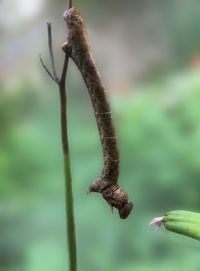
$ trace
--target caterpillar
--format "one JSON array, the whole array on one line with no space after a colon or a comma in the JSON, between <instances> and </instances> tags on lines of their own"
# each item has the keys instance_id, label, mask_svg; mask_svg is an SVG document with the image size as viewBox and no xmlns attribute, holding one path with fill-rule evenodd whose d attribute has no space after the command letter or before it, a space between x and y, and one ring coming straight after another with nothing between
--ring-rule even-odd
<instances>
[{"instance_id":1,"label":"caterpillar","mask_svg":"<svg viewBox=\"0 0 200 271\"><path fill-rule=\"evenodd\" d=\"M117 208L119 211L120 218L124 219L128 217L133 207L132 203L129 199L127 193L118 185L118 181L120 166L120 162L118 144L116 135L113 123L113 119L109 103L106 95L106 91L102 81L101 77L90 49L85 24L79 12L76 8L73 7L67 10L66 10L63 16L68 25L68 32L67 41L62 46L63 51L74 61L81 73L88 90L94 110L96 120L100 136L101 144L103 149L104 167L101 176L94 182L90 186L88 192L96 192L101 193L104 199L106 200L113 211L113 207Z\"/></svg>"}]
</instances>

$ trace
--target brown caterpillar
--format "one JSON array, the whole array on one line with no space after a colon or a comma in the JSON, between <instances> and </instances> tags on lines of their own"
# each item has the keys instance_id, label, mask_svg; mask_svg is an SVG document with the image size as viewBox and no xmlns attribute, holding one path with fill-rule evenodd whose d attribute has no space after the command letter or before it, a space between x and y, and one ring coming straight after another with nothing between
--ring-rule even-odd
<instances>
[{"instance_id":1,"label":"brown caterpillar","mask_svg":"<svg viewBox=\"0 0 200 271\"><path fill-rule=\"evenodd\" d=\"M66 11L63 16L67 23L68 29L68 36L67 41L62 46L63 51L67 53L70 58L74 61L81 73L89 92L94 110L100 136L101 143L103 148L104 166L101 176L94 182L90 186L88 192L99 192L112 208L114 207L118 209L120 217L124 219L128 216L134 206L129 199L127 194L123 189L118 186L118 181L120 165L118 145L110 108L106 95L106 91L97 68L89 46L85 24L78 11L76 8L72 7Z\"/></svg>"}]
</instances>

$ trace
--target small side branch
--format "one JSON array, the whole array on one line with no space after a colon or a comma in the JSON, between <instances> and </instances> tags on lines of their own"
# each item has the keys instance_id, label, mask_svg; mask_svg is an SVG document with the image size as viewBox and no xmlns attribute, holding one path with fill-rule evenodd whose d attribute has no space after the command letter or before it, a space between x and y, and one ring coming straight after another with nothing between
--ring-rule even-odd
<instances>
[{"instance_id":1,"label":"small side branch","mask_svg":"<svg viewBox=\"0 0 200 271\"><path fill-rule=\"evenodd\" d=\"M40 61L43 67L47 73L51 78L53 80L58 84L59 82L56 80L47 67L44 63L42 58L41 54L39 55Z\"/></svg>"},{"instance_id":2,"label":"small side branch","mask_svg":"<svg viewBox=\"0 0 200 271\"><path fill-rule=\"evenodd\" d=\"M41 62L41 63L43 67L47 73L51 78L53 80L59 85L59 83L60 79L58 77L56 72L54 58L52 42L52 30L51 23L49 22L47 22L48 39L48 45L50 58L53 74L51 73L45 64L40 53L39 57Z\"/></svg>"},{"instance_id":3,"label":"small side branch","mask_svg":"<svg viewBox=\"0 0 200 271\"><path fill-rule=\"evenodd\" d=\"M68 61L69 57L67 51L65 54L64 64L63 65L61 77L59 78L57 74L55 66L53 49L52 42L52 30L51 23L49 22L47 22L48 41L48 45L50 58L53 75L50 71L45 64L42 58L41 54L39 55L40 61L43 67L52 80L56 82L59 87L60 88L65 89L66 74L67 72L68 65ZM70 0L69 2L69 7L70 5Z\"/></svg>"},{"instance_id":4,"label":"small side branch","mask_svg":"<svg viewBox=\"0 0 200 271\"><path fill-rule=\"evenodd\" d=\"M59 81L59 79L56 72L54 60L53 48L52 43L52 30L51 23L49 22L47 22L48 38L49 51L51 63L54 77L56 81Z\"/></svg>"}]
</instances>

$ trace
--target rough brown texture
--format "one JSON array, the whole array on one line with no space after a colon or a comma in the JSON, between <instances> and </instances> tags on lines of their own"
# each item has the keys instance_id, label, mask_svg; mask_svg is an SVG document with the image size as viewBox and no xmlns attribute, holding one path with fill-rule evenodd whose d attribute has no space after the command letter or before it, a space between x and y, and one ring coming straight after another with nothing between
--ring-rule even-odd
<instances>
[{"instance_id":1,"label":"rough brown texture","mask_svg":"<svg viewBox=\"0 0 200 271\"><path fill-rule=\"evenodd\" d=\"M68 27L68 38L67 42L63 44L62 48L73 60L78 67L87 86L90 95L96 118L103 150L104 160L104 167L101 175L89 188L89 192L99 192L112 208L114 207L118 209L121 218L126 218L132 210L133 205L129 199L127 194L123 189L118 186L118 181L120 165L118 145L110 108L107 98L105 88L103 84L90 49L88 41L87 34L84 22L77 9L73 7L67 10L64 14L64 19L66 20Z\"/></svg>"}]
</instances>

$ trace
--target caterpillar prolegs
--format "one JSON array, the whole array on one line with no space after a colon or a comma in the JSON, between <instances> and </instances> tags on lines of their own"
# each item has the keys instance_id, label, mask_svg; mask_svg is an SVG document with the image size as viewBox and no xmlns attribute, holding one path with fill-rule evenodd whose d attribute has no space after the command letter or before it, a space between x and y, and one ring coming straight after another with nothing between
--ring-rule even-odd
<instances>
[{"instance_id":1,"label":"caterpillar prolegs","mask_svg":"<svg viewBox=\"0 0 200 271\"><path fill-rule=\"evenodd\" d=\"M123 219L127 218L133 207L133 205L129 199L127 194L123 189L119 187L118 182L120 163L117 139L113 123L111 110L107 99L106 92L89 46L85 24L78 11L76 8L73 7L64 12L64 19L66 20L68 28L68 39L62 46L63 51L67 53L70 58L74 61L81 73L89 92L97 122L101 143L103 149L104 163L102 174L97 180L90 185L88 192L99 192L112 208L114 207L118 209L120 217Z\"/></svg>"}]
</instances>

